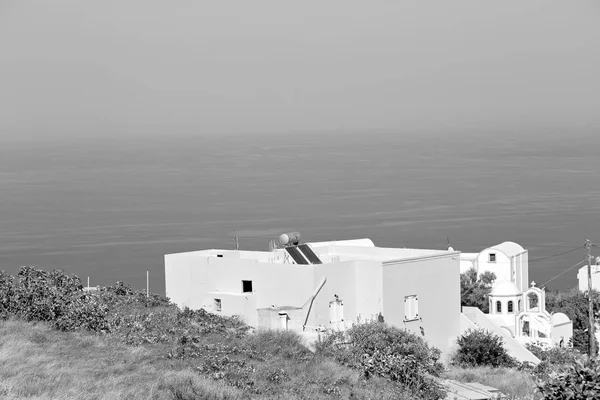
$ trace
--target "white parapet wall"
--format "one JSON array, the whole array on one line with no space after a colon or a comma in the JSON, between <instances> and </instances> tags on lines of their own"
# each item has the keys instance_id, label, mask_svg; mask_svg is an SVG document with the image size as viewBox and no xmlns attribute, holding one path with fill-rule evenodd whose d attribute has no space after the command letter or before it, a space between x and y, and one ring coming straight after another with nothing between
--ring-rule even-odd
<instances>
[{"instance_id":1,"label":"white parapet wall","mask_svg":"<svg viewBox=\"0 0 600 400\"><path fill-rule=\"evenodd\" d=\"M522 362L529 362L537 365L541 361L520 342L511 336L506 330L501 328L489 319L482 311L475 307L463 307L462 309L461 328L464 334L469 328L474 329L480 328L501 336L504 340L505 347L509 354L511 356Z\"/></svg>"}]
</instances>

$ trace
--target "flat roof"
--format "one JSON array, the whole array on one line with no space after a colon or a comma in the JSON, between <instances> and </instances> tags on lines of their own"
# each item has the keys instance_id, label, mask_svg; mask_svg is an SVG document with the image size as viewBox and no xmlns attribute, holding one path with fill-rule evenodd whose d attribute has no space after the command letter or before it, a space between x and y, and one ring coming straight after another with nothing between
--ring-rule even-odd
<instances>
[{"instance_id":1,"label":"flat roof","mask_svg":"<svg viewBox=\"0 0 600 400\"><path fill-rule=\"evenodd\" d=\"M328 263L359 260L386 262L424 258L454 254L458 255L458 251L427 249L375 247L369 239L358 239L356 240L307 243L319 257L323 263ZM284 263L286 257L285 250L281 249L277 249L273 251L248 251L240 250L209 249L205 250L170 254L183 256L188 255L206 255L214 257L235 258L266 263Z\"/></svg>"}]
</instances>

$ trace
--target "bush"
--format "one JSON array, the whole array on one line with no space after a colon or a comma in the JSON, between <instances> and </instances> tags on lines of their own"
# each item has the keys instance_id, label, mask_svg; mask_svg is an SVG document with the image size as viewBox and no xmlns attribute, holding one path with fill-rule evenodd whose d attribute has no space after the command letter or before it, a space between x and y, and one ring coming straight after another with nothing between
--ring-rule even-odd
<instances>
[{"instance_id":1,"label":"bush","mask_svg":"<svg viewBox=\"0 0 600 400\"><path fill-rule=\"evenodd\" d=\"M171 307L176 308L176 306L170 301L168 297L153 293L147 294L145 290L136 290L127 285L119 281L114 284L102 287L95 294L101 297L103 303L113 310L122 309L125 311L129 309L155 307Z\"/></svg>"},{"instance_id":2,"label":"bush","mask_svg":"<svg viewBox=\"0 0 600 400\"><path fill-rule=\"evenodd\" d=\"M15 298L15 284L14 277L4 271L0 271L0 319L4 320L14 313L16 309Z\"/></svg>"},{"instance_id":3,"label":"bush","mask_svg":"<svg viewBox=\"0 0 600 400\"><path fill-rule=\"evenodd\" d=\"M83 287L78 277L66 274L59 270L48 272L28 266L20 268L16 281L12 276L8 276L3 272L0 279L3 293L2 307L4 313L16 315L28 321L53 321L64 316L74 297L82 293Z\"/></svg>"},{"instance_id":4,"label":"bush","mask_svg":"<svg viewBox=\"0 0 600 400\"><path fill-rule=\"evenodd\" d=\"M85 330L96 333L108 333L110 329L108 318L108 314L109 310L108 306L99 301L98 297L94 295L79 294L73 297L61 316L55 319L54 323L54 327L59 330L66 331Z\"/></svg>"},{"instance_id":5,"label":"bush","mask_svg":"<svg viewBox=\"0 0 600 400\"><path fill-rule=\"evenodd\" d=\"M570 348L552 346L552 347L545 346L535 343L526 343L526 348L542 361L530 370L539 377L543 377L554 372L560 372L578 360L583 360L583 355L578 350Z\"/></svg>"},{"instance_id":6,"label":"bush","mask_svg":"<svg viewBox=\"0 0 600 400\"><path fill-rule=\"evenodd\" d=\"M401 385L419 397L435 399L442 398L446 395L433 377L439 376L443 369L443 365L439 362L440 352L437 348L430 348L422 338L410 332L376 321L364 323L356 324L346 331L329 332L321 342L317 344L316 349L319 354L332 357L343 364L360 371L365 377L378 376L386 378Z\"/></svg>"},{"instance_id":7,"label":"bush","mask_svg":"<svg viewBox=\"0 0 600 400\"><path fill-rule=\"evenodd\" d=\"M544 399L551 400L568 399L573 400L596 399L600 398L600 362L592 359L585 362L579 360L575 362L564 371L560 373L550 375L547 380L538 382L538 388Z\"/></svg>"},{"instance_id":8,"label":"bush","mask_svg":"<svg viewBox=\"0 0 600 400\"><path fill-rule=\"evenodd\" d=\"M500 367L504 366L508 367L517 366L516 360L509 356L503 344L503 340L501 337L483 329L470 329L457 339L458 348L452 359L452 364L467 367L485 366Z\"/></svg>"}]
</instances>

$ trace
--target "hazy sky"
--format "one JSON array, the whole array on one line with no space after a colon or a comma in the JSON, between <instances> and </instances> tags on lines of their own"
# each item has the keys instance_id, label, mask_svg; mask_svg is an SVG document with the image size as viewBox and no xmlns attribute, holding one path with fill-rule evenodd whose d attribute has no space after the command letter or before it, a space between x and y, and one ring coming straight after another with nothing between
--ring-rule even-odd
<instances>
[{"instance_id":1,"label":"hazy sky","mask_svg":"<svg viewBox=\"0 0 600 400\"><path fill-rule=\"evenodd\" d=\"M202 132L233 131L237 132L336 129L418 129L449 130L473 127L600 127L600 2L596 1L326 1L289 1L95 0L0 0L0 135L28 132L47 134L72 131L82 133L125 130L157 132L184 130Z\"/></svg>"}]
</instances>

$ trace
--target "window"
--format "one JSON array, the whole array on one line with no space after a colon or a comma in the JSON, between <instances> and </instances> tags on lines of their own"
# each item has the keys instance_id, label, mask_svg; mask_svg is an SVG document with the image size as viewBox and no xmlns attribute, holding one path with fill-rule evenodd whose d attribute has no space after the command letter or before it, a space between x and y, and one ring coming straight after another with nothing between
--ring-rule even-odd
<instances>
[{"instance_id":1,"label":"window","mask_svg":"<svg viewBox=\"0 0 600 400\"><path fill-rule=\"evenodd\" d=\"M502 311L502 305L500 301L497 301L496 304L496 312L501 313Z\"/></svg>"},{"instance_id":2,"label":"window","mask_svg":"<svg viewBox=\"0 0 600 400\"><path fill-rule=\"evenodd\" d=\"M520 299L518 301L518 311L521 312L522 310L522 303Z\"/></svg>"},{"instance_id":3,"label":"window","mask_svg":"<svg viewBox=\"0 0 600 400\"><path fill-rule=\"evenodd\" d=\"M491 263L495 263L496 261L496 253L489 253L489 262Z\"/></svg>"},{"instance_id":4,"label":"window","mask_svg":"<svg viewBox=\"0 0 600 400\"><path fill-rule=\"evenodd\" d=\"M508 301L507 309L508 313L512 313L514 311L513 308L513 301Z\"/></svg>"},{"instance_id":5,"label":"window","mask_svg":"<svg viewBox=\"0 0 600 400\"><path fill-rule=\"evenodd\" d=\"M406 296L404 299L405 316L404 321L410 321L414 320L419 319L418 308L418 295L412 295L410 296Z\"/></svg>"},{"instance_id":6,"label":"window","mask_svg":"<svg viewBox=\"0 0 600 400\"><path fill-rule=\"evenodd\" d=\"M216 312L221 312L222 310L222 306L221 299L214 299L214 308Z\"/></svg>"},{"instance_id":7,"label":"window","mask_svg":"<svg viewBox=\"0 0 600 400\"><path fill-rule=\"evenodd\" d=\"M253 292L252 281L248 280L242 280L242 292L245 293L249 293Z\"/></svg>"}]
</instances>

